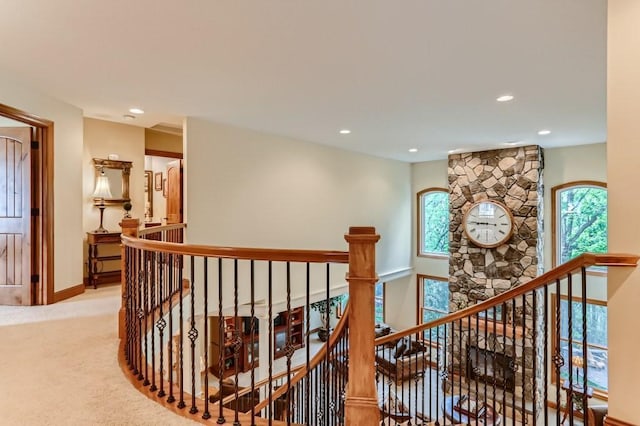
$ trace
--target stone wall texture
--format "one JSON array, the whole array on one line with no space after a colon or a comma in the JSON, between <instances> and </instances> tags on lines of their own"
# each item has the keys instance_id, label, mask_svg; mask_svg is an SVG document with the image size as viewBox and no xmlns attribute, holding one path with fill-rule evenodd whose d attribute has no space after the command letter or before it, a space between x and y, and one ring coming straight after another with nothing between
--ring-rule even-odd
<instances>
[{"instance_id":1,"label":"stone wall texture","mask_svg":"<svg viewBox=\"0 0 640 426\"><path fill-rule=\"evenodd\" d=\"M449 267L450 311L454 312L492 297L531 280L542 273L543 211L543 152L539 146L525 146L516 148L450 155L448 167L450 214L450 248ZM543 322L542 302L537 291L501 305L506 324L522 329L523 335L517 338L507 334L494 334L490 327L484 334L469 330L453 330L454 341L461 341L463 347L453 348L446 358L463 372L468 361L467 345L472 345L506 355L513 358L516 375L514 394L518 396L518 406L521 395L525 397L528 405L533 401L540 405L543 382L540 365ZM483 200L498 201L506 206L513 215L515 227L512 237L503 245L493 248L484 248L476 246L467 240L462 225L464 215L474 203ZM494 312L488 311L484 316L491 317Z\"/></svg>"},{"instance_id":2,"label":"stone wall texture","mask_svg":"<svg viewBox=\"0 0 640 426\"><path fill-rule=\"evenodd\" d=\"M449 278L451 297L450 311L456 311L501 293L513 287L529 281L540 273L542 265L541 252L542 233L541 224L543 191L542 182L542 149L538 146L527 146L516 148L449 155L448 175L450 194L450 241ZM515 231L507 243L495 248L481 248L468 241L464 233L462 223L464 215L474 202L492 199L506 205L514 216Z\"/></svg>"}]
</instances>

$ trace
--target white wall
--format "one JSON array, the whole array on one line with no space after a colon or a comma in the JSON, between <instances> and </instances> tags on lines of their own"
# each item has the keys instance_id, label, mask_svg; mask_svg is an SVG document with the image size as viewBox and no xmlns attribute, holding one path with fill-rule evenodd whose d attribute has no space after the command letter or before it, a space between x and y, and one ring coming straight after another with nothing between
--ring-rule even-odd
<instances>
[{"instance_id":1,"label":"white wall","mask_svg":"<svg viewBox=\"0 0 640 426\"><path fill-rule=\"evenodd\" d=\"M259 247L348 250L344 235L350 226L374 226L382 238L377 247L377 272L382 274L408 268L410 264L411 225L409 221L411 204L410 164L386 160L329 147L195 119L189 117L185 122L185 186L187 237L188 243Z\"/></svg>"},{"instance_id":2,"label":"white wall","mask_svg":"<svg viewBox=\"0 0 640 426\"><path fill-rule=\"evenodd\" d=\"M82 111L78 108L55 99L23 84L4 70L0 70L0 103L34 114L54 122L54 265L54 290L59 291L82 283L82 242L83 238L82 217L83 194L82 189L82 160L83 130Z\"/></svg>"},{"instance_id":3,"label":"white wall","mask_svg":"<svg viewBox=\"0 0 640 426\"><path fill-rule=\"evenodd\" d=\"M608 5L608 32L607 109L608 131L607 156L608 161L609 251L640 254L640 226L635 222L640 210L640 200L638 196L637 183L640 179L640 168L637 163L640 158L640 121L637 116L640 109L640 33L637 26L640 21L640 3L636 0L609 0ZM609 272L608 301L609 375L609 416L631 424L640 424L640 411L637 407L640 396L640 367L638 360L640 341L637 337L637 331L640 327L640 317L637 313L640 299L640 269L615 268Z\"/></svg>"}]
</instances>

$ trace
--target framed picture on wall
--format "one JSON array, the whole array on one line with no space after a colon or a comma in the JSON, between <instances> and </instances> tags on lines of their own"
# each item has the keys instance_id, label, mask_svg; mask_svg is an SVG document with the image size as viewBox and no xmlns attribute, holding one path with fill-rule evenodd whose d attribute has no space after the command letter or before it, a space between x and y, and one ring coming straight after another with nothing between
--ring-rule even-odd
<instances>
[{"instance_id":1,"label":"framed picture on wall","mask_svg":"<svg viewBox=\"0 0 640 426\"><path fill-rule=\"evenodd\" d=\"M156 172L154 176L154 188L156 191L160 191L163 190L163 176L162 172Z\"/></svg>"},{"instance_id":2,"label":"framed picture on wall","mask_svg":"<svg viewBox=\"0 0 640 426\"><path fill-rule=\"evenodd\" d=\"M167 196L167 179L165 178L162 183L162 192L164 197L166 198Z\"/></svg>"}]
</instances>

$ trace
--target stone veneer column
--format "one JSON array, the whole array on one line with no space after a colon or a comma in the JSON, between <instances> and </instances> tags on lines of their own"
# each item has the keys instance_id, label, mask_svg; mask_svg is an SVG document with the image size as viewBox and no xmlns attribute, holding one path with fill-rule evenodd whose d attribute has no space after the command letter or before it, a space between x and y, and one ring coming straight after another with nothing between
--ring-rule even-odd
<instances>
[{"instance_id":1,"label":"stone veneer column","mask_svg":"<svg viewBox=\"0 0 640 426\"><path fill-rule=\"evenodd\" d=\"M454 312L499 294L531 280L542 272L543 234L542 220L543 206L543 152L539 146L526 146L516 148L449 155L448 173L450 196L450 248L449 269L450 311ZM537 368L537 389L533 389L534 360L543 359L536 350L540 342L534 342L531 330L538 329L538 341L543 334L542 311L543 304L539 296L537 301L539 324L533 324L528 315L526 326L526 337L517 341L488 333L486 339L482 333L472 332L471 337L464 332L463 342L469 341L473 345L512 357L519 371L524 368L526 378L523 382L521 373L516 374L516 394L521 396L524 391L528 401L532 400L533 392L540 394L543 387L541 374L542 368ZM468 241L464 233L462 223L464 215L473 203L483 200L494 200L506 205L513 215L515 227L513 235L507 243L495 248L481 248ZM521 324L524 310L523 303L527 305L526 311L531 313L534 295L515 301L515 313L511 302L503 314L511 324ZM457 354L466 354L466 348L454 348L452 354L452 365L460 365L464 369L465 359L460 359ZM542 398L537 398L538 406Z\"/></svg>"},{"instance_id":2,"label":"stone veneer column","mask_svg":"<svg viewBox=\"0 0 640 426\"><path fill-rule=\"evenodd\" d=\"M448 173L450 194L450 246L449 277L451 297L451 310L456 311L501 293L513 287L528 281L537 276L541 270L542 220L542 149L538 146L527 146L518 148L449 155ZM463 216L473 203L487 199L501 202L509 208L514 217L515 231L508 243L498 247L488 249L475 246L467 240L462 227Z\"/></svg>"}]
</instances>

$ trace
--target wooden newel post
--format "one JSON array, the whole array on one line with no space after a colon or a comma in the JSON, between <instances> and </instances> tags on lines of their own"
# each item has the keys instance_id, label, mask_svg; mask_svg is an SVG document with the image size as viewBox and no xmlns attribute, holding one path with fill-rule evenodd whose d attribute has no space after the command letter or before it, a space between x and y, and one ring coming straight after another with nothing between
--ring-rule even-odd
<instances>
[{"instance_id":1,"label":"wooden newel post","mask_svg":"<svg viewBox=\"0 0 640 426\"><path fill-rule=\"evenodd\" d=\"M121 307L119 311L118 324L119 338L121 339L125 337L125 333L126 297L126 268L125 249L124 245L121 245L121 284L122 288L121 293ZM124 218L119 224L121 227L121 234L126 236L137 237L138 235L138 230L140 222L139 219L131 218Z\"/></svg>"},{"instance_id":2,"label":"wooden newel post","mask_svg":"<svg viewBox=\"0 0 640 426\"><path fill-rule=\"evenodd\" d=\"M375 380L374 331L375 322L374 291L378 279L375 268L375 245L380 238L376 233L374 227L350 227L349 233L344 237L349 244L349 270L346 278L349 284L350 311L349 316L349 376L345 406L346 410L346 426L371 426L380 424L380 414Z\"/></svg>"}]
</instances>

